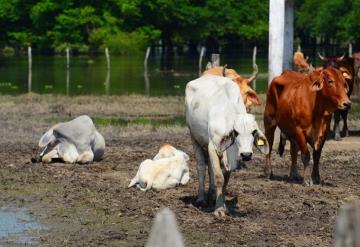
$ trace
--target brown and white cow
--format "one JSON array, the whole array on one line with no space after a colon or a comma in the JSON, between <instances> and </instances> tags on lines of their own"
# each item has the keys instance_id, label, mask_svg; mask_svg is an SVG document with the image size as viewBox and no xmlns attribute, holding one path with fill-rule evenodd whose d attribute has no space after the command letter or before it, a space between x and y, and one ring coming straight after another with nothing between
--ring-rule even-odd
<instances>
[{"instance_id":1,"label":"brown and white cow","mask_svg":"<svg viewBox=\"0 0 360 247\"><path fill-rule=\"evenodd\" d=\"M323 63L323 68L332 67L336 68L340 70L348 85L348 89L347 94L350 99L353 89L355 76L354 59L350 57L345 59L344 55L340 57L324 57L319 54L319 56ZM343 110L336 110L334 114L334 125L333 129L334 133L334 137L337 141L341 139L341 136L348 136L347 116L350 109L345 109ZM341 116L343 120L343 128L340 136L340 129L339 125L340 121Z\"/></svg>"},{"instance_id":2,"label":"brown and white cow","mask_svg":"<svg viewBox=\"0 0 360 247\"><path fill-rule=\"evenodd\" d=\"M346 109L352 104L346 93L347 84L340 70L331 67L318 71L313 71L309 75L305 75L292 71L286 71L279 76L274 78L268 90L264 115L265 135L269 143L270 151L266 157L265 174L268 178L272 176L271 157L271 153L274 137L274 132L277 126L290 139L291 145L290 149L291 157L290 179L294 179L298 178L296 162L299 149L304 166L303 183L305 185L320 184L319 162L321 153L330 125L332 114L336 109ZM310 177L310 153L307 144L310 144L313 150L313 169Z\"/></svg>"},{"instance_id":3,"label":"brown and white cow","mask_svg":"<svg viewBox=\"0 0 360 247\"><path fill-rule=\"evenodd\" d=\"M223 76L228 78L235 82L238 86L242 95L246 108L249 109L249 106L253 105L260 105L261 101L256 93L249 85L249 83L256 79L258 72L257 66L255 64L252 76L249 78L244 78L240 75L233 69L227 69L226 66L221 66L213 67L204 71L202 75L212 75Z\"/></svg>"}]
</instances>

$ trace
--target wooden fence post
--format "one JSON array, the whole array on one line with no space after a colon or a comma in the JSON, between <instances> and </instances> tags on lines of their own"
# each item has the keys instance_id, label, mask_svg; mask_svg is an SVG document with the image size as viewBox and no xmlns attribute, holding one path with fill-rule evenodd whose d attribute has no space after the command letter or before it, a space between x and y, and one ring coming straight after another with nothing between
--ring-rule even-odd
<instances>
[{"instance_id":1,"label":"wooden fence post","mask_svg":"<svg viewBox=\"0 0 360 247\"><path fill-rule=\"evenodd\" d=\"M107 69L110 70L110 57L108 48L106 46L105 50L105 54L107 63Z\"/></svg>"},{"instance_id":2,"label":"wooden fence post","mask_svg":"<svg viewBox=\"0 0 360 247\"><path fill-rule=\"evenodd\" d=\"M201 48L199 59L199 76L201 76L202 72L202 63L203 59L206 49L203 45Z\"/></svg>"},{"instance_id":3,"label":"wooden fence post","mask_svg":"<svg viewBox=\"0 0 360 247\"><path fill-rule=\"evenodd\" d=\"M28 48L28 92L30 93L32 90L32 50L30 45Z\"/></svg>"},{"instance_id":4,"label":"wooden fence post","mask_svg":"<svg viewBox=\"0 0 360 247\"><path fill-rule=\"evenodd\" d=\"M148 74L148 60L150 53L151 48L149 46L146 51L145 57L144 60L144 74L145 90L145 91L148 96L150 89L150 84Z\"/></svg>"},{"instance_id":5,"label":"wooden fence post","mask_svg":"<svg viewBox=\"0 0 360 247\"><path fill-rule=\"evenodd\" d=\"M183 239L178 227L174 213L168 208L164 208L156 215L154 223L146 247L184 247Z\"/></svg>"},{"instance_id":6,"label":"wooden fence post","mask_svg":"<svg viewBox=\"0 0 360 247\"><path fill-rule=\"evenodd\" d=\"M349 57L352 57L353 51L352 43L349 43L348 48Z\"/></svg>"},{"instance_id":7,"label":"wooden fence post","mask_svg":"<svg viewBox=\"0 0 360 247\"><path fill-rule=\"evenodd\" d=\"M220 54L215 54L214 52L211 56L211 61L212 67L215 67L220 66Z\"/></svg>"},{"instance_id":8,"label":"wooden fence post","mask_svg":"<svg viewBox=\"0 0 360 247\"><path fill-rule=\"evenodd\" d=\"M257 47L255 46L254 46L253 50L252 63L253 69L254 71L257 66L256 63L257 50ZM255 78L252 83L253 89L256 90L256 78Z\"/></svg>"},{"instance_id":9,"label":"wooden fence post","mask_svg":"<svg viewBox=\"0 0 360 247\"><path fill-rule=\"evenodd\" d=\"M334 247L356 247L360 246L360 205L352 205L348 204L343 206L339 209L338 216L336 221L335 234L335 238Z\"/></svg>"}]
</instances>

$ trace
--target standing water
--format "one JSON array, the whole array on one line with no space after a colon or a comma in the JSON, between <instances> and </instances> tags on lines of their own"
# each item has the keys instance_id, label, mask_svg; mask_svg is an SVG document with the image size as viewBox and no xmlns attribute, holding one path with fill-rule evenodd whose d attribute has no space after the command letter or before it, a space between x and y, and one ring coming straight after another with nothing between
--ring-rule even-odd
<instances>
[{"instance_id":1,"label":"standing water","mask_svg":"<svg viewBox=\"0 0 360 247\"><path fill-rule=\"evenodd\" d=\"M37 244L37 231L43 228L43 227L32 219L27 209L23 208L9 207L0 207L0 246L15 245L33 245Z\"/></svg>"},{"instance_id":2,"label":"standing water","mask_svg":"<svg viewBox=\"0 0 360 247\"><path fill-rule=\"evenodd\" d=\"M120 56L110 55L112 69L108 70L105 55L92 57L88 56L70 56L70 69L67 73L65 56L33 56L30 87L29 86L28 60L26 56L0 57L0 94L9 94L13 95L27 93L30 88L32 92L43 94L88 95L107 95L142 94L155 96L168 95L183 95L186 83L198 77L199 68L198 63L200 58L196 55L179 54L175 51L171 56L164 57L158 50L152 48L148 62L147 79L144 75L144 56ZM252 50L236 52L221 55L221 65L227 64L228 68L232 68L245 77L249 77L252 72ZM256 91L264 93L267 83L267 54L260 51L257 58L257 63L259 67L259 75L257 81ZM203 71L211 55L207 54L203 60L202 67Z\"/></svg>"}]
</instances>

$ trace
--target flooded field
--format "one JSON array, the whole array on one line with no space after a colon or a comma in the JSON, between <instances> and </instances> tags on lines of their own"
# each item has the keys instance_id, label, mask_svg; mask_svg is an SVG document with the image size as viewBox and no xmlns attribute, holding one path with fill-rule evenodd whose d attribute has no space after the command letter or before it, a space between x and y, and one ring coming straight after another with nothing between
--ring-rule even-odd
<instances>
[{"instance_id":1,"label":"flooded field","mask_svg":"<svg viewBox=\"0 0 360 247\"><path fill-rule=\"evenodd\" d=\"M360 123L359 101L355 98L349 121L351 135L340 142L329 140L325 145L320 165L323 185L306 187L288 180L287 176L290 163L290 155L287 149L283 158L273 154L275 180L270 180L262 178L264 158L260 153L255 153L253 160L248 163L246 168L233 173L228 186L227 205L235 210L223 219L214 218L210 208L201 209L194 206L197 192L196 166L188 131L181 121L175 119L184 119L183 97L163 97L125 96L97 97L85 96L71 97L30 94L16 97L4 96L0 98L0 160L0 201L5 205L15 205L18 209L26 208L33 222L46 228L34 229L16 235L30 242L35 241L42 246L143 246L147 240L154 217L161 207L168 207L174 211L187 246L330 246L333 241L335 220L339 207L346 202L360 202L360 170L360 139L359 135ZM37 143L42 133L58 120L71 118L86 113L93 118L107 142L107 149L103 160L89 165L70 165L62 163L47 164L31 163L30 159L37 151ZM127 189L128 182L135 174L141 161L154 155L163 142L169 143L189 154L191 178L187 185L161 192L142 192L134 188ZM253 109L260 124L262 107Z\"/></svg>"}]
</instances>

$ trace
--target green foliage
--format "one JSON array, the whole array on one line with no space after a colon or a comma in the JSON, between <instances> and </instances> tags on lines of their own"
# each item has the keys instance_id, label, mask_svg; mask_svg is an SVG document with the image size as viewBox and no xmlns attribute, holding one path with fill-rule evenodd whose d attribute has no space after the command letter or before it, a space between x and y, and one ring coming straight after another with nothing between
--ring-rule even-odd
<instances>
[{"instance_id":1,"label":"green foliage","mask_svg":"<svg viewBox=\"0 0 360 247\"><path fill-rule=\"evenodd\" d=\"M170 45L197 45L210 43L236 45L247 43L255 43L266 46L268 38L268 13L269 5L268 1L256 0L109 0L105 1L47 0L0 0L0 47L10 46L18 50L23 50L26 46L31 45L36 49L44 50L61 51L69 47L75 52L96 52L108 46L112 52L128 54L143 50L146 46L155 44ZM357 42L360 38L359 20L360 12L360 0L329 0L325 1L311 0L295 0L295 38L303 43L318 40L324 43Z\"/></svg>"}]
</instances>

